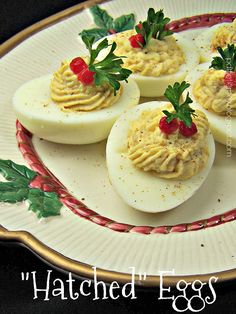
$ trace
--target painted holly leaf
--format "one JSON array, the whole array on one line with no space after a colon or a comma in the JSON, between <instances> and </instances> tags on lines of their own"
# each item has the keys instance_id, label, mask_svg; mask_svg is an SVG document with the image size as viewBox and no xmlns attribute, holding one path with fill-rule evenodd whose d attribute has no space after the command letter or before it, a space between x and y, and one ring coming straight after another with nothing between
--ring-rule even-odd
<instances>
[{"instance_id":1,"label":"painted holly leaf","mask_svg":"<svg viewBox=\"0 0 236 314\"><path fill-rule=\"evenodd\" d=\"M14 182L0 182L0 201L3 202L13 203L20 202L24 201L28 196L28 188L19 186L19 185Z\"/></svg>"},{"instance_id":2,"label":"painted holly leaf","mask_svg":"<svg viewBox=\"0 0 236 314\"><path fill-rule=\"evenodd\" d=\"M91 6L90 11L93 17L94 21L96 25L102 28L104 28L108 29L112 27L113 18L108 14L106 10L102 9L97 5L96 5L92 7Z\"/></svg>"},{"instance_id":3,"label":"painted holly leaf","mask_svg":"<svg viewBox=\"0 0 236 314\"><path fill-rule=\"evenodd\" d=\"M54 192L45 192L38 189L30 189L29 192L28 197L28 201L30 205L28 210L31 210L37 214L38 218L53 216L58 215L60 214L60 210L62 206L61 202L58 199L58 195Z\"/></svg>"},{"instance_id":4,"label":"painted holly leaf","mask_svg":"<svg viewBox=\"0 0 236 314\"><path fill-rule=\"evenodd\" d=\"M57 215L60 213L60 209L62 205L59 200L57 194L53 192L45 192L38 189L34 189L30 188L30 183L37 175L37 173L22 165L19 165L10 160L0 160L0 174L8 181L4 182L0 182L0 202L16 203L28 200L30 204L29 209L37 213L37 217L45 217Z\"/></svg>"},{"instance_id":5,"label":"painted holly leaf","mask_svg":"<svg viewBox=\"0 0 236 314\"><path fill-rule=\"evenodd\" d=\"M134 14L123 15L115 19L108 14L106 10L102 9L97 5L96 5L92 7L91 6L90 11L93 17L94 22L98 27L99 28L86 29L79 33L80 36L94 36L96 41L110 34L128 30L134 28L135 22L135 18Z\"/></svg>"},{"instance_id":6,"label":"painted holly leaf","mask_svg":"<svg viewBox=\"0 0 236 314\"><path fill-rule=\"evenodd\" d=\"M113 21L112 28L117 32L119 32L129 30L134 28L135 22L135 18L134 14L127 14L129 15L124 15L119 17Z\"/></svg>"},{"instance_id":7,"label":"painted holly leaf","mask_svg":"<svg viewBox=\"0 0 236 314\"><path fill-rule=\"evenodd\" d=\"M86 36L84 37L89 37L93 36L95 39L95 41L99 40L99 39L104 37L108 35L108 33L107 29L101 28L91 28L93 29L83 30L80 34L81 38L82 37Z\"/></svg>"},{"instance_id":8,"label":"painted holly leaf","mask_svg":"<svg viewBox=\"0 0 236 314\"><path fill-rule=\"evenodd\" d=\"M19 185L26 187L28 186L30 181L36 176L36 172L33 171L24 166L16 164L10 160L0 160L0 174L2 174L5 179L9 181L13 181L18 182Z\"/></svg>"}]
</instances>

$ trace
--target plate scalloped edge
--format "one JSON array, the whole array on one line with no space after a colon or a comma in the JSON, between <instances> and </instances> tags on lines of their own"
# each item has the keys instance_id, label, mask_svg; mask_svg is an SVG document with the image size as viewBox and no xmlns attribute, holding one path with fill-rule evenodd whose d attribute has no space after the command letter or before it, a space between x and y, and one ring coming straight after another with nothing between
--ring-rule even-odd
<instances>
[{"instance_id":1,"label":"plate scalloped edge","mask_svg":"<svg viewBox=\"0 0 236 314\"><path fill-rule=\"evenodd\" d=\"M94 275L93 267L87 264L75 261L61 254L50 248L40 241L27 231L8 231L7 229L0 225L0 239L6 241L15 242L19 242L34 253L49 263L64 270L71 272L75 275L79 276L79 278L89 278L93 279ZM217 283L221 282L228 281L236 277L236 269L231 269L220 272L206 274L202 274L178 276L165 276L165 282L161 284L165 287L176 287L176 284L181 280L187 280L187 282L193 282L198 279L202 282L208 282L212 275L216 276L218 278ZM124 284L131 281L133 275L124 273L106 270L100 268L96 268L96 274L98 279L107 282L117 281L122 284ZM134 280L136 285L147 288L155 288L160 285L160 277L156 276L148 275L146 280L140 279L139 275L135 275Z\"/></svg>"}]
</instances>

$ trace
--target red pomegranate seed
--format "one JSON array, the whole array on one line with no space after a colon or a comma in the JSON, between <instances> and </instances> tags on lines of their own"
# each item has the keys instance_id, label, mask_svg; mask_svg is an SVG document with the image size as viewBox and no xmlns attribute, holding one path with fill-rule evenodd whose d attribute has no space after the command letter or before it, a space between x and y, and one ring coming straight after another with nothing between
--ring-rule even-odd
<instances>
[{"instance_id":1,"label":"red pomegranate seed","mask_svg":"<svg viewBox=\"0 0 236 314\"><path fill-rule=\"evenodd\" d=\"M94 78L95 72L91 71L87 68L86 68L80 72L77 76L79 81L84 85L90 85L94 82Z\"/></svg>"},{"instance_id":2,"label":"red pomegranate seed","mask_svg":"<svg viewBox=\"0 0 236 314\"><path fill-rule=\"evenodd\" d=\"M162 132L166 134L170 134L175 132L178 128L179 126L179 122L177 118L176 120L176 118L172 120L172 121L168 123L167 121L167 117L165 116L161 118L159 122L159 127Z\"/></svg>"},{"instance_id":3,"label":"red pomegranate seed","mask_svg":"<svg viewBox=\"0 0 236 314\"><path fill-rule=\"evenodd\" d=\"M196 132L197 134L197 127L195 123L193 121L190 127L186 126L184 122L182 120L179 125L179 131L182 135L186 137L190 137L194 135Z\"/></svg>"},{"instance_id":4,"label":"red pomegranate seed","mask_svg":"<svg viewBox=\"0 0 236 314\"><path fill-rule=\"evenodd\" d=\"M140 34L134 34L136 35L132 35L129 39L130 43L133 48L141 48L145 43L144 37Z\"/></svg>"},{"instance_id":5,"label":"red pomegranate seed","mask_svg":"<svg viewBox=\"0 0 236 314\"><path fill-rule=\"evenodd\" d=\"M140 23L136 25L140 30L141 30L143 26L142 23Z\"/></svg>"},{"instance_id":6,"label":"red pomegranate seed","mask_svg":"<svg viewBox=\"0 0 236 314\"><path fill-rule=\"evenodd\" d=\"M232 89L236 88L236 72L226 72L225 76L224 77L224 82L225 86L227 86L229 88L234 88Z\"/></svg>"},{"instance_id":7,"label":"red pomegranate seed","mask_svg":"<svg viewBox=\"0 0 236 314\"><path fill-rule=\"evenodd\" d=\"M77 57L73 59L70 63L70 68L74 74L78 74L79 73L83 70L87 68L88 68L88 67L85 61L80 57Z\"/></svg>"}]
</instances>

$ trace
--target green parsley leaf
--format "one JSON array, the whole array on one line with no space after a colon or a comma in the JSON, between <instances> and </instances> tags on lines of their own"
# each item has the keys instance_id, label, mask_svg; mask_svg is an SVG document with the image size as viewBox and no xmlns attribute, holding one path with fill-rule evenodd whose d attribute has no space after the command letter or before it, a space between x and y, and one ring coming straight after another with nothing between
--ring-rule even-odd
<instances>
[{"instance_id":1,"label":"green parsley leaf","mask_svg":"<svg viewBox=\"0 0 236 314\"><path fill-rule=\"evenodd\" d=\"M223 70L229 72L234 72L236 69L236 48L233 43L232 45L228 44L226 48L224 50L220 47L217 47L218 53L219 51L220 56L213 57L213 59L209 68L213 68L217 70Z\"/></svg>"},{"instance_id":2,"label":"green parsley leaf","mask_svg":"<svg viewBox=\"0 0 236 314\"><path fill-rule=\"evenodd\" d=\"M102 50L108 47L108 41L109 40L105 39L101 42L100 42L96 48L97 49L92 49L93 44L95 41L95 37L93 36L82 36L82 39L85 44L87 49L88 49L90 54L90 58L89 65L92 65L100 52Z\"/></svg>"},{"instance_id":3,"label":"green parsley leaf","mask_svg":"<svg viewBox=\"0 0 236 314\"><path fill-rule=\"evenodd\" d=\"M113 87L114 91L114 95L116 95L116 91L120 89L120 85L119 81L125 80L127 83L127 79L132 72L128 69L122 68L123 61L122 60L123 56L115 56L114 52L117 46L115 42L112 43L112 45L109 45L107 39L105 39L99 43L95 49L93 49L93 44L95 40L94 36L88 37L90 36L82 36L82 39L90 53L89 70L95 72L94 79L95 85L99 86L104 83L108 83ZM110 50L104 59L100 61L95 63L95 60L100 52L104 49L108 48L110 46Z\"/></svg>"},{"instance_id":4,"label":"green parsley leaf","mask_svg":"<svg viewBox=\"0 0 236 314\"><path fill-rule=\"evenodd\" d=\"M177 118L185 123L186 126L190 127L192 122L192 116L196 116L194 112L196 111L190 107L189 104L192 103L192 99L189 97L189 93L187 93L187 95L183 103L181 105L180 102L181 96L185 89L187 89L190 85L190 84L183 81L181 84L176 82L173 86L168 86L164 94L165 97L170 101L176 111L173 113L171 113L166 110L162 111L167 117L167 122L169 123L175 118Z\"/></svg>"},{"instance_id":5,"label":"green parsley leaf","mask_svg":"<svg viewBox=\"0 0 236 314\"><path fill-rule=\"evenodd\" d=\"M143 35L145 41L145 45L144 46L148 45L149 42L151 38L155 38L159 40L163 40L166 36L172 35L173 33L172 31L167 29L166 25L170 22L170 18L164 17L163 9L156 12L153 8L149 8L147 16L147 20L139 23L143 25L142 26L141 28L137 26L135 28L136 32L142 34L142 37Z\"/></svg>"}]
</instances>

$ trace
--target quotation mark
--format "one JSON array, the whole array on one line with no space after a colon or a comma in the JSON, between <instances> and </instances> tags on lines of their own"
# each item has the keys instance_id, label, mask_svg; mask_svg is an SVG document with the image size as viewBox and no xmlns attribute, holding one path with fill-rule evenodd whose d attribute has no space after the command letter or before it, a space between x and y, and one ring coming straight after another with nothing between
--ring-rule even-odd
<instances>
[{"instance_id":1,"label":"quotation mark","mask_svg":"<svg viewBox=\"0 0 236 314\"><path fill-rule=\"evenodd\" d=\"M21 272L21 280L23 281L27 280L25 281L29 280L29 272L23 273L25 272Z\"/></svg>"},{"instance_id":2,"label":"quotation mark","mask_svg":"<svg viewBox=\"0 0 236 314\"><path fill-rule=\"evenodd\" d=\"M146 280L146 273L141 274L143 273L139 273L139 280Z\"/></svg>"}]
</instances>

